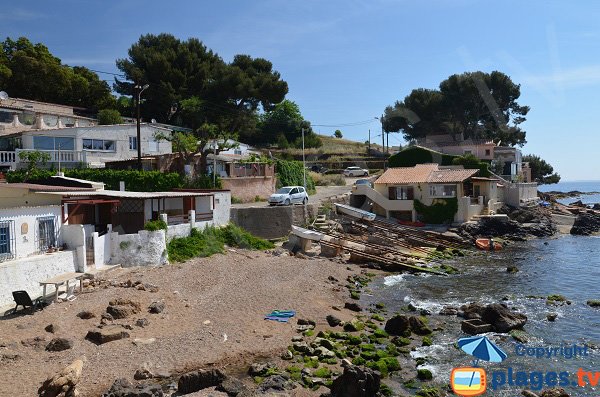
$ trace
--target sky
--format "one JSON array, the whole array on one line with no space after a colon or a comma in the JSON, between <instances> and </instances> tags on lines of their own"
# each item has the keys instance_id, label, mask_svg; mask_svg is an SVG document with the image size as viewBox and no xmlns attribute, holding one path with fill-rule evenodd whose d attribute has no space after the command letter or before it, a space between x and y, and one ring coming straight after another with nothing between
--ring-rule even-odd
<instances>
[{"instance_id":1,"label":"sky","mask_svg":"<svg viewBox=\"0 0 600 397\"><path fill-rule=\"evenodd\" d=\"M597 120L600 109L600 1L507 1L435 0L425 1L369 0L322 1L318 0L189 1L127 0L30 0L26 2L6 2L0 12L0 35L14 38L24 36L35 42L42 42L65 63L108 72L116 72L115 59L127 57L127 50L142 34L167 32L183 39L196 37L228 62L238 53L269 59L289 86L288 98L298 104L304 117L312 123L316 132L329 135L339 128L346 138L365 142L370 128L373 139L381 143L381 126L375 118L383 113L384 108L405 97L413 88L437 88L440 82L452 74L478 70L504 72L521 86L520 104L532 107L522 128L527 132L527 143L522 149L524 154L535 153L551 163L564 180L600 180L600 137ZM390 146L404 143L399 134L390 134ZM112 81L110 74L100 74L101 78Z\"/></svg>"}]
</instances>

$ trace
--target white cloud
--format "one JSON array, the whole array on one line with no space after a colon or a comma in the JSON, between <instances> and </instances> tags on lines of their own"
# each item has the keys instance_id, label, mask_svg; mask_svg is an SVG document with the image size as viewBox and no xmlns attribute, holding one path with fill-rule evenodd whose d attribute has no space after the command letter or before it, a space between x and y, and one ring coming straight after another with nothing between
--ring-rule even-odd
<instances>
[{"instance_id":1,"label":"white cloud","mask_svg":"<svg viewBox=\"0 0 600 397\"><path fill-rule=\"evenodd\" d=\"M580 67L564 70L557 70L551 73L545 74L528 75L523 76L522 83L525 85L530 85L536 87L541 87L550 85L560 89L570 89L585 86L600 84L600 65L590 65L588 66Z\"/></svg>"}]
</instances>

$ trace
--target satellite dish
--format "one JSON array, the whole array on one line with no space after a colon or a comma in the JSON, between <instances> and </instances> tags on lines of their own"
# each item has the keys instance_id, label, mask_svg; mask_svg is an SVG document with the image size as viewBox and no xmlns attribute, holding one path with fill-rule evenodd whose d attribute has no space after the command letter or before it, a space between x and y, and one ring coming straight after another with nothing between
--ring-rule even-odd
<instances>
[{"instance_id":1,"label":"satellite dish","mask_svg":"<svg viewBox=\"0 0 600 397\"><path fill-rule=\"evenodd\" d=\"M4 91L0 91L0 100L5 100L9 98L8 94Z\"/></svg>"},{"instance_id":2,"label":"satellite dish","mask_svg":"<svg viewBox=\"0 0 600 397\"><path fill-rule=\"evenodd\" d=\"M154 119L151 119L151 123L154 124L157 122L156 119L152 118Z\"/></svg>"}]
</instances>

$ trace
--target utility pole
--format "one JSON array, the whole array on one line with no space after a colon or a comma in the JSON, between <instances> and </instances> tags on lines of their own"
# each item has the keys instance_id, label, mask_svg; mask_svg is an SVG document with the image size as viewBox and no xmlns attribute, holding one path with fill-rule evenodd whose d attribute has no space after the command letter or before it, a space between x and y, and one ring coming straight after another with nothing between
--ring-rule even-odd
<instances>
[{"instance_id":1,"label":"utility pole","mask_svg":"<svg viewBox=\"0 0 600 397\"><path fill-rule=\"evenodd\" d=\"M137 128L137 139L136 137L137 143L137 167L139 171L142 171L142 162L141 139L141 122L140 107L141 95L143 91L150 86L147 84L143 86L143 87L139 85L135 85L134 87L136 91L136 102L137 124L136 122Z\"/></svg>"},{"instance_id":2,"label":"utility pole","mask_svg":"<svg viewBox=\"0 0 600 397\"><path fill-rule=\"evenodd\" d=\"M368 131L369 140L368 138L368 155L370 155L371 149L371 137L370 128Z\"/></svg>"},{"instance_id":3,"label":"utility pole","mask_svg":"<svg viewBox=\"0 0 600 397\"><path fill-rule=\"evenodd\" d=\"M302 128L302 148L303 166L303 177L304 185L303 185L306 192L306 172L305 153L304 132L304 128Z\"/></svg>"},{"instance_id":4,"label":"utility pole","mask_svg":"<svg viewBox=\"0 0 600 397\"><path fill-rule=\"evenodd\" d=\"M386 153L389 154L389 132L386 132L387 142L387 146Z\"/></svg>"},{"instance_id":5,"label":"utility pole","mask_svg":"<svg viewBox=\"0 0 600 397\"><path fill-rule=\"evenodd\" d=\"M380 119L381 124L381 128L382 144L382 150L385 155L385 137L383 123L383 114Z\"/></svg>"}]
</instances>

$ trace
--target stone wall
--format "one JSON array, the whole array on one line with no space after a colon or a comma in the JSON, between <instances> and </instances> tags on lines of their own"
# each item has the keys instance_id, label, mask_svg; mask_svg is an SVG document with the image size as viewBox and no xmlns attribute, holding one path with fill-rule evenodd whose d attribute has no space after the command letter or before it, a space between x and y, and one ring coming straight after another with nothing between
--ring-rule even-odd
<instances>
[{"instance_id":1,"label":"stone wall","mask_svg":"<svg viewBox=\"0 0 600 397\"><path fill-rule=\"evenodd\" d=\"M243 202L250 202L254 201L256 196L266 200L269 196L275 192L276 178L272 176L263 176L259 177L247 177L225 178L221 179L224 189L227 189L231 191L231 196L235 197Z\"/></svg>"},{"instance_id":2,"label":"stone wall","mask_svg":"<svg viewBox=\"0 0 600 397\"><path fill-rule=\"evenodd\" d=\"M76 252L71 250L68 251L62 251L49 254L37 255L11 261L0 263L0 307L7 305L13 302L12 291L19 290L26 290L33 299L34 299L42 294L42 288L38 282L66 273L76 271ZM53 292L50 286L47 293Z\"/></svg>"},{"instance_id":3,"label":"stone wall","mask_svg":"<svg viewBox=\"0 0 600 397\"><path fill-rule=\"evenodd\" d=\"M231 222L243 228L257 236L268 239L274 239L286 236L290 233L292 225L296 225L301 226L316 216L318 208L316 205L310 204L305 206L301 205L270 207L231 208Z\"/></svg>"},{"instance_id":4,"label":"stone wall","mask_svg":"<svg viewBox=\"0 0 600 397\"><path fill-rule=\"evenodd\" d=\"M120 235L115 232L111 233L111 264L119 264L123 267L144 266L158 266L168 263L166 245L166 236L164 230L152 231L141 230L136 234L126 234ZM185 225L189 229L189 225Z\"/></svg>"}]
</instances>

